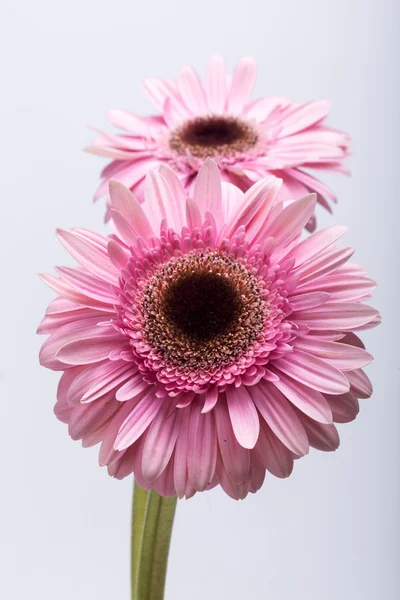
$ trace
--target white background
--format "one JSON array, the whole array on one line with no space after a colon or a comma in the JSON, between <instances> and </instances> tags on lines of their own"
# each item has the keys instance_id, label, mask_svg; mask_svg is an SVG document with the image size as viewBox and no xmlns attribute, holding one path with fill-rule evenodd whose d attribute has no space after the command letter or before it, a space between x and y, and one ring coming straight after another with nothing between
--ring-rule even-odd
<instances>
[{"instance_id":1,"label":"white background","mask_svg":"<svg viewBox=\"0 0 400 600\"><path fill-rule=\"evenodd\" d=\"M256 95L286 95L299 101L323 98L332 100L331 124L352 134L352 177L325 178L337 191L340 202L332 217L320 210L319 225L347 224L350 228L346 241L357 248L356 259L380 284L373 303L382 311L383 325L364 336L376 360L367 370L376 387L372 399L364 401L358 421L340 427L342 443L336 454L312 453L297 464L294 474L285 482L269 476L260 492L237 504L218 489L178 504L166 594L166 600L250 600L394 600L399 597L399 427L400 419L398 337L398 193L394 192L400 164L395 136L399 126L398 55L399 13L393 0L290 0L222 0L145 2L93 0L3 0L0 11L1 109L1 337L0 383L1 387L1 569L0 594L3 599L78 600L129 600L129 531L132 480L115 481L97 467L97 449L84 450L69 439L66 429L52 414L58 375L40 368L37 355L41 340L34 335L36 327L52 294L35 274L70 261L53 233L56 227L86 226L103 232L103 205L90 203L103 161L80 151L93 135L85 125L105 126L105 112L113 106L146 114L152 109L139 88L144 76L174 76L186 62L204 71L210 53L222 52L231 68L241 55L253 55L260 66Z\"/></svg>"}]
</instances>

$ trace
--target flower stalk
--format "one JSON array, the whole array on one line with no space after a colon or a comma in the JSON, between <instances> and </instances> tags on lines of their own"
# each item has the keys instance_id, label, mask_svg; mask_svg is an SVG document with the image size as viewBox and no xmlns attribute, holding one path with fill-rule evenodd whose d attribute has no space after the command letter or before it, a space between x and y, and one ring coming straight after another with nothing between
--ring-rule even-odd
<instances>
[{"instance_id":1,"label":"flower stalk","mask_svg":"<svg viewBox=\"0 0 400 600\"><path fill-rule=\"evenodd\" d=\"M163 600L171 535L177 500L177 497L161 497L154 489L148 492L142 489L135 483L134 490L132 517L131 562L131 580L132 600Z\"/></svg>"}]
</instances>

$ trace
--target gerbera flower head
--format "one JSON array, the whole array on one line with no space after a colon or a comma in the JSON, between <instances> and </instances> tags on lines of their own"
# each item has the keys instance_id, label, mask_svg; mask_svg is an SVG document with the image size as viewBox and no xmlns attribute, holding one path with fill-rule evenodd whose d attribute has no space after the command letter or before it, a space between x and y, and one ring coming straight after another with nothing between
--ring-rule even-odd
<instances>
[{"instance_id":1,"label":"gerbera flower head","mask_svg":"<svg viewBox=\"0 0 400 600\"><path fill-rule=\"evenodd\" d=\"M178 177L166 166L150 172L146 179L143 205L118 181L110 181L111 217L115 232L107 238L86 230L58 231L59 238L80 266L57 268L58 276L44 275L43 279L60 295L50 303L38 333L49 334L39 354L42 365L62 372L54 413L68 425L72 439L81 439L84 446L100 443L100 461L114 477L123 478L132 472L142 488L156 488L161 495L189 496L219 484L231 497L239 499L261 487L266 470L281 478L290 475L294 459L307 454L310 446L327 451L336 449L340 441L334 423L352 421L358 412L358 399L371 395L369 380L361 369L372 359L354 332L378 324L378 311L363 304L376 286L359 267L347 263L353 250L333 245L346 229L339 227L323 230L299 242L303 227L313 213L317 199L311 194L286 206L277 200L282 182L271 176L260 180L245 193L221 179L216 163L208 158L200 170L192 197L188 197Z\"/></svg>"},{"instance_id":2,"label":"gerbera flower head","mask_svg":"<svg viewBox=\"0 0 400 600\"><path fill-rule=\"evenodd\" d=\"M187 190L192 193L196 174L207 157L211 157L217 162L223 179L236 185L245 191L255 182L269 174L279 177L283 181L280 191L280 200L289 201L311 192L317 193L317 201L327 209L331 210L329 202L337 200L331 190L307 171L347 172L343 162L348 154L349 136L324 124L330 108L328 101L297 103L282 97L267 97L252 101L251 97L256 78L256 63L248 56L239 61L232 76L227 74L222 56L215 56L210 59L204 84L193 67L185 66L176 80L149 79L144 82L144 90L161 114L153 116L141 117L122 110L111 110L108 114L109 121L124 133L116 135L103 133L85 149L92 153L111 158L112 162L102 172L102 182L95 195L95 199L107 194L109 178L116 178L128 187L142 200L145 176L148 170L164 163L174 169ZM312 215L306 227L312 231L315 227L315 216Z\"/></svg>"}]
</instances>

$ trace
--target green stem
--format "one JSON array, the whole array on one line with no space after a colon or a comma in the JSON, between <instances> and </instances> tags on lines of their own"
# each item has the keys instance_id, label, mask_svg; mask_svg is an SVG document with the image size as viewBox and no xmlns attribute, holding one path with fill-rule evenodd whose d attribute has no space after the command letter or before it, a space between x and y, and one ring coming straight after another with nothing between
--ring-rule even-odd
<instances>
[{"instance_id":1,"label":"green stem","mask_svg":"<svg viewBox=\"0 0 400 600\"><path fill-rule=\"evenodd\" d=\"M169 498L164 498L160 496L153 490L149 492L144 491L135 482L132 518L131 570L132 600L163 600L168 557L172 528L176 506L177 497Z\"/></svg>"}]
</instances>

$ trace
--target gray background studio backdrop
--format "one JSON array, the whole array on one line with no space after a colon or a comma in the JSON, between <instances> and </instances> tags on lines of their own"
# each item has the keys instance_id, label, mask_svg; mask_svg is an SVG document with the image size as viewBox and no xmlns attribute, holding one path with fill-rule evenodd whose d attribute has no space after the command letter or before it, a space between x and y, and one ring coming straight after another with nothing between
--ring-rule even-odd
<instances>
[{"instance_id":1,"label":"gray background studio backdrop","mask_svg":"<svg viewBox=\"0 0 400 600\"><path fill-rule=\"evenodd\" d=\"M355 258L380 284L373 301L382 312L383 325L363 336L376 359L367 371L376 388L372 399L362 402L361 414L354 423L339 427L342 441L339 451L328 455L314 451L297 463L293 476L283 482L268 475L262 491L237 504L218 489L179 503L166 593L167 600L250 600L395 600L399 597L399 426L400 420L398 334L398 192L394 193L398 170L398 145L394 138L399 125L398 61L399 11L396 0L278 0L129 1L85 0L2 0L0 9L1 111L1 321L0 370L1 400L1 563L0 596L6 600L34 599L47 600L127 600L129 596L129 531L132 480L114 481L97 466L97 448L85 450L68 438L66 427L51 414L59 375L39 368L37 355L41 340L34 333L52 292L37 278L37 271L51 271L54 264L72 263L53 233L56 227L84 226L106 232L103 220L104 205L90 203L103 161L80 151L93 135L85 125L105 126L105 113L110 107L130 109L145 114L153 110L139 88L144 76L176 76L182 64L194 64L203 74L210 53L223 52L230 69L241 55L253 55L259 67L256 95L285 95L296 100L328 99L332 102L331 125L349 132L353 138L352 177L326 177L341 199L332 217L320 209L319 226L346 224L350 229L345 242L357 248Z\"/></svg>"}]
</instances>

